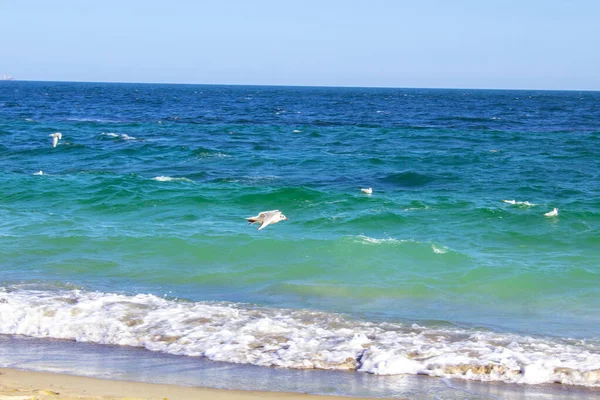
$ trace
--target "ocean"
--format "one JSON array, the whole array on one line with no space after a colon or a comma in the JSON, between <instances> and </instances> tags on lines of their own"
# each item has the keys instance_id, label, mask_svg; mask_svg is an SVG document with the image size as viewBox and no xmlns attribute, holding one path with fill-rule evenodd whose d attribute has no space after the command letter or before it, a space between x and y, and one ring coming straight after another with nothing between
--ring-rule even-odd
<instances>
[{"instance_id":1,"label":"ocean","mask_svg":"<svg viewBox=\"0 0 600 400\"><path fill-rule=\"evenodd\" d=\"M531 390L583 390L589 398L600 395L600 121L600 92L294 87L41 82L0 82L0 345L12 350L0 357L0 365L39 369L50 362L48 354L23 365L17 355L34 343L81 351L116 351L123 357L175 357L183 363L198 361L249 370L254 374L312 372L307 381L343 372L344 380L427 379L429 383ZM277 208L289 219L259 230L244 219ZM363 388L332 393L378 397L402 392L365 392ZM85 375L84 360L68 363ZM250 380L243 387L257 390L259 379ZM49 134L63 133L55 148ZM557 207L558 216L544 215ZM370 196L359 189L373 187Z\"/></svg>"}]
</instances>

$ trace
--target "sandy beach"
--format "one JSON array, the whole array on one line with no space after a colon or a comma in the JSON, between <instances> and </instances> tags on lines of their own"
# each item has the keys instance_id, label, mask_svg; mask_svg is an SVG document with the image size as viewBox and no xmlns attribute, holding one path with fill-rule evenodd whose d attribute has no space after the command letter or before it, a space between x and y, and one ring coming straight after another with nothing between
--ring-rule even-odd
<instances>
[{"instance_id":1,"label":"sandy beach","mask_svg":"<svg viewBox=\"0 0 600 400\"><path fill-rule=\"evenodd\" d=\"M307 394L274 392L223 390L197 387L186 387L171 385L99 379L51 373L26 371L14 369L0 368L0 400L40 400L53 399L68 400L72 399L85 400L110 399L138 399L151 400L176 399L181 400L204 399L227 400L278 399L284 398L291 400L324 400L347 399L349 397L311 395Z\"/></svg>"}]
</instances>

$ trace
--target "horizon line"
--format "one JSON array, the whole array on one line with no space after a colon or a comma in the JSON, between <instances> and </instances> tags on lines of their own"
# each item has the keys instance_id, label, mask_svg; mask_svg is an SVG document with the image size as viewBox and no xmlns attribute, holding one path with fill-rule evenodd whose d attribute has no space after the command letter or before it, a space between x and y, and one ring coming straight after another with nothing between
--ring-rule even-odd
<instances>
[{"instance_id":1,"label":"horizon line","mask_svg":"<svg viewBox=\"0 0 600 400\"><path fill-rule=\"evenodd\" d=\"M280 87L323 88L368 89L397 89L404 90L408 89L419 90L482 90L505 91L552 91L556 92L560 91L583 92L599 92L600 89L544 89L522 88L504 88L482 87L473 88L465 87L439 87L383 86L362 86L340 85L318 85L286 84L251 84L229 83L199 83L177 82L164 82L108 81L49 80L25 79L20 79L13 77L13 80L0 80L0 82L33 82L72 83L109 84L130 84L153 85L187 85L210 86L239 86L262 87Z\"/></svg>"}]
</instances>

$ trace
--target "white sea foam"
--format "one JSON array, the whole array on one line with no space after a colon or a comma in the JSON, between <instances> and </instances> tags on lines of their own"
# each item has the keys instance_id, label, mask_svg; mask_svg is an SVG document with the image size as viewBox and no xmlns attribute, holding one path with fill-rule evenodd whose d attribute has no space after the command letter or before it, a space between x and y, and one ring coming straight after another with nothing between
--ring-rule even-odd
<instances>
[{"instance_id":1,"label":"white sea foam","mask_svg":"<svg viewBox=\"0 0 600 400\"><path fill-rule=\"evenodd\" d=\"M237 304L174 301L148 294L132 296L75 290L33 290L10 288L0 291L0 334L62 339L105 344L142 347L154 351L187 356L201 356L220 361L292 368L355 370L382 375L415 374L476 380L535 384L551 382L600 387L600 340L587 341L537 337L454 328L430 328L414 324L377 323L351 320L339 315L314 311L265 308Z\"/></svg>"},{"instance_id":2,"label":"white sea foam","mask_svg":"<svg viewBox=\"0 0 600 400\"><path fill-rule=\"evenodd\" d=\"M447 253L448 249L444 246L439 247L434 244L432 244L432 249L434 253L439 254L443 254Z\"/></svg>"},{"instance_id":3,"label":"white sea foam","mask_svg":"<svg viewBox=\"0 0 600 400\"><path fill-rule=\"evenodd\" d=\"M429 210L429 206L425 205L426 206L418 207L412 207L406 208L403 210L407 212L414 211L420 211Z\"/></svg>"},{"instance_id":4,"label":"white sea foam","mask_svg":"<svg viewBox=\"0 0 600 400\"><path fill-rule=\"evenodd\" d=\"M501 200L505 203L513 205L526 206L526 207L537 206L538 204L531 203L528 201L517 201L513 199L514 200Z\"/></svg>"},{"instance_id":5,"label":"white sea foam","mask_svg":"<svg viewBox=\"0 0 600 400\"><path fill-rule=\"evenodd\" d=\"M125 140L137 140L137 138L135 137L130 136L126 134L119 134L112 132L102 132L101 135L115 138L119 138Z\"/></svg>"},{"instance_id":6,"label":"white sea foam","mask_svg":"<svg viewBox=\"0 0 600 400\"><path fill-rule=\"evenodd\" d=\"M183 181L192 182L194 181L184 177L178 177L160 176L156 176L151 179L160 182Z\"/></svg>"},{"instance_id":7,"label":"white sea foam","mask_svg":"<svg viewBox=\"0 0 600 400\"><path fill-rule=\"evenodd\" d=\"M225 153L217 152L211 152L205 151L207 152L203 152L197 153L197 157L202 158L228 158L233 157L230 155Z\"/></svg>"},{"instance_id":8,"label":"white sea foam","mask_svg":"<svg viewBox=\"0 0 600 400\"><path fill-rule=\"evenodd\" d=\"M403 240L392 238L388 238L378 239L363 235L359 235L355 237L359 242L367 244L372 244L393 243L404 243L408 242L415 243L419 243L412 240Z\"/></svg>"}]
</instances>

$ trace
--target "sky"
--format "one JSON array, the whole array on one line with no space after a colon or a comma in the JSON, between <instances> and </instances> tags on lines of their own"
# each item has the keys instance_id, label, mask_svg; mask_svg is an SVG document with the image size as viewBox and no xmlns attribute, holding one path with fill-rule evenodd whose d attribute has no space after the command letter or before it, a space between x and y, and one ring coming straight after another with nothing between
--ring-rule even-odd
<instances>
[{"instance_id":1,"label":"sky","mask_svg":"<svg viewBox=\"0 0 600 400\"><path fill-rule=\"evenodd\" d=\"M594 0L212 0L108 0L96 1L74 0L0 0L0 75L6 73L23 80L273 85L384 87L600 90L600 1Z\"/></svg>"}]
</instances>

